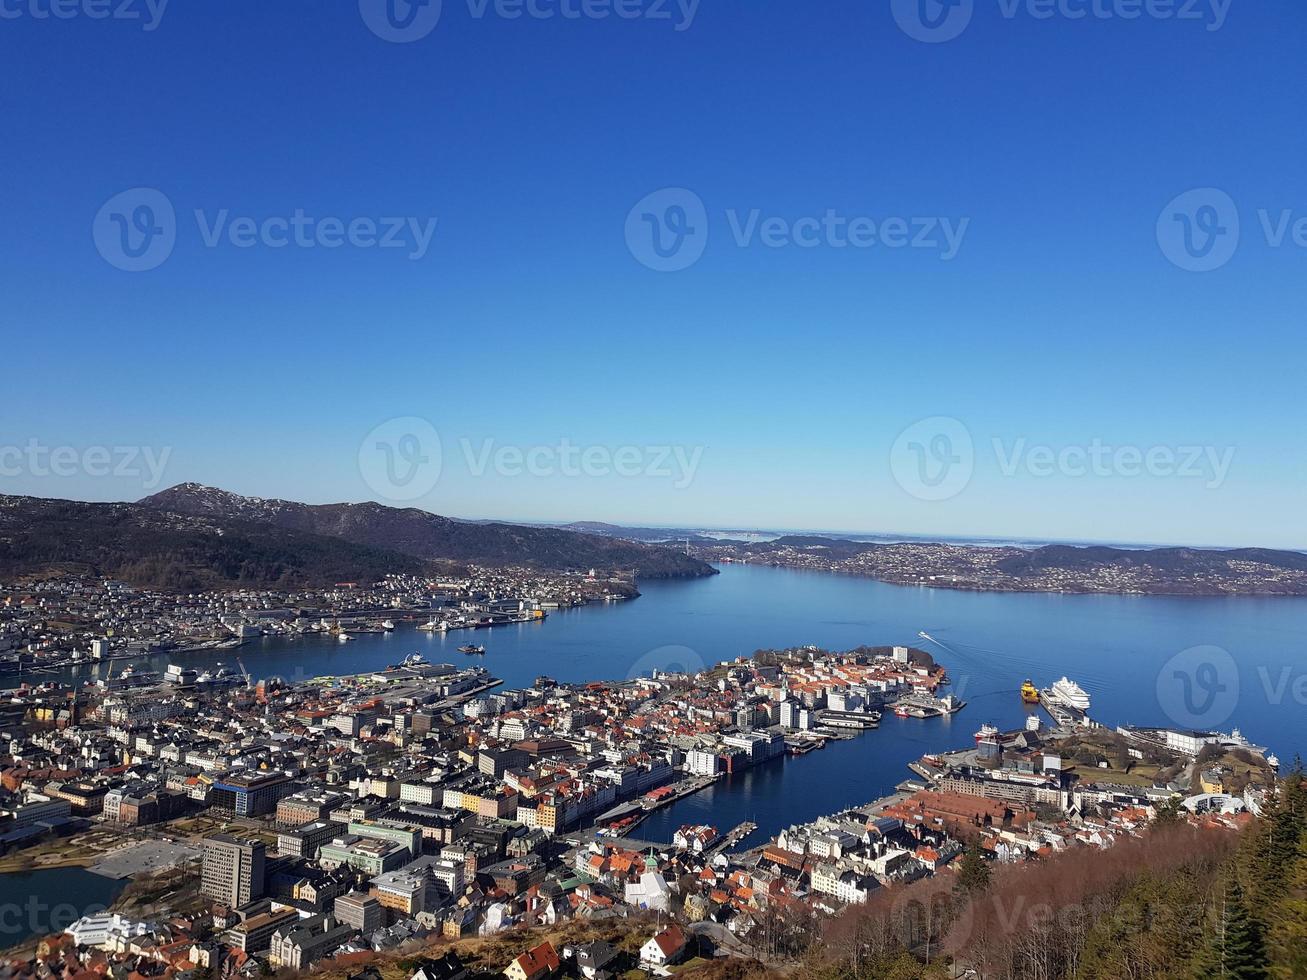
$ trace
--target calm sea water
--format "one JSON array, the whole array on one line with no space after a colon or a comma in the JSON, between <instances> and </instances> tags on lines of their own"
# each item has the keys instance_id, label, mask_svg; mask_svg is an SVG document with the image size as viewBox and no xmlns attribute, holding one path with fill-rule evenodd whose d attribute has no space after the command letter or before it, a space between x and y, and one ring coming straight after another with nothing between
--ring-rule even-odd
<instances>
[{"instance_id":1,"label":"calm sea water","mask_svg":"<svg viewBox=\"0 0 1307 980\"><path fill-rule=\"evenodd\" d=\"M862 644L913 644L927 649L950 670L956 692L970 703L951 719L913 720L886 716L880 729L800 758L788 758L746 773L657 813L639 831L648 839L668 839L681 823L707 821L727 828L748 818L767 832L884 795L909 774L905 764L926 752L964 746L984 721L1015 728L1025 721L1017 690L1027 676L1043 687L1065 674L1078 681L1093 697L1092 715L1104 723L1208 725L1224 730L1239 726L1249 740L1271 747L1286 763L1307 745L1307 599L1125 597L969 592L896 587L856 577L749 566L725 566L719 576L699 581L642 583L640 599L555 613L542 623L433 636L407 629L341 644L322 639L266 640L242 647L239 656L252 675L313 676L382 667L418 650L432 660L466 662L456 647L474 641L488 647L482 663L510 687L529 684L542 673L567 682L633 676L658 668L693 668L770 647L812 644L839 650ZM186 661L198 666L213 659L192 654ZM921 640L918 631L928 632L938 643Z\"/></svg>"},{"instance_id":2,"label":"calm sea water","mask_svg":"<svg viewBox=\"0 0 1307 980\"><path fill-rule=\"evenodd\" d=\"M107 878L77 867L0 874L0 949L13 946L31 937L60 932L83 916L105 910L130 882Z\"/></svg>"}]
</instances>

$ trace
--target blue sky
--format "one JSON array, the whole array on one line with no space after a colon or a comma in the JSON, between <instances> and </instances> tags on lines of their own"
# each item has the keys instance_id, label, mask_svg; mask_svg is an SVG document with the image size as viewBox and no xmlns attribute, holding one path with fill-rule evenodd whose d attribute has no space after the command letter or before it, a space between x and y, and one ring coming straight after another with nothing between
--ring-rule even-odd
<instances>
[{"instance_id":1,"label":"blue sky","mask_svg":"<svg viewBox=\"0 0 1307 980\"><path fill-rule=\"evenodd\" d=\"M0 490L49 496L124 500L185 479L308 501L383 499L459 516L1307 547L1302 501L1307 437L1300 388L1307 267L1307 138L1300 54L1307 13L1299 3L1152 5L1133 0L977 3L955 39L926 44L898 26L916 7L885 2L623 2L631 18L575 16L581 0L536 0L536 16L509 17L509 1L446 0L429 34L398 44L368 28L383 12L371 1L251 0L124 7L140 19L96 18L97 0L67 0L66 17L45 17L51 0L2 0L0 22L5 220L0 228L4 401L0 424ZM139 187L157 192L175 212L171 252L148 271L124 271L113 235L134 232ZM670 237L685 203L702 255L676 272L650 269L653 224ZM1212 216L1234 250L1195 272L1169 235ZM821 229L826 215L875 230L864 248ZM378 453L389 440L392 464L427 468L416 482L391 480ZM316 245L277 244L298 212ZM1206 187L1189 213L1167 213L1180 194ZM329 218L360 231L338 248ZM897 218L921 247L896 244ZM378 246L395 217L397 248Z\"/></svg>"}]
</instances>

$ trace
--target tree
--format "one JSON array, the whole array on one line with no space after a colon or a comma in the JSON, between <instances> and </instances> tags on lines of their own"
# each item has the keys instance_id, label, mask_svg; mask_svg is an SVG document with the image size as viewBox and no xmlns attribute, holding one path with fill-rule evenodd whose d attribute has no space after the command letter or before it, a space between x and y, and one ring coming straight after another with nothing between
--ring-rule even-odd
<instances>
[{"instance_id":1,"label":"tree","mask_svg":"<svg viewBox=\"0 0 1307 980\"><path fill-rule=\"evenodd\" d=\"M1217 922L1198 958L1194 975L1197 980L1262 980L1267 976L1267 957L1262 927L1250 914L1244 899L1243 891L1235 877L1231 876L1227 879L1219 902Z\"/></svg>"},{"instance_id":2,"label":"tree","mask_svg":"<svg viewBox=\"0 0 1307 980\"><path fill-rule=\"evenodd\" d=\"M1286 980L1307 976L1307 833L1300 838L1296 859L1289 873L1286 894L1274 910L1268 945L1272 953L1272 975Z\"/></svg>"},{"instance_id":3,"label":"tree","mask_svg":"<svg viewBox=\"0 0 1307 980\"><path fill-rule=\"evenodd\" d=\"M1156 807L1153 828L1160 829L1177 825L1183 821L1183 811L1180 797L1173 797Z\"/></svg>"},{"instance_id":4,"label":"tree","mask_svg":"<svg viewBox=\"0 0 1307 980\"><path fill-rule=\"evenodd\" d=\"M959 886L967 893L973 895L986 889L990 883L991 872L978 838L973 838L964 851L959 870Z\"/></svg>"}]
</instances>

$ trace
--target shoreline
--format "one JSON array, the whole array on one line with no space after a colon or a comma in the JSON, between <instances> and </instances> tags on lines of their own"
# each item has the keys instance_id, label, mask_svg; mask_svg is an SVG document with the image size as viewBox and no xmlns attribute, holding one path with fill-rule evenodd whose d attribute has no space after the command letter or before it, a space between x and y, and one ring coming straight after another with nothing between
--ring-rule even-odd
<instances>
[{"instance_id":1,"label":"shoreline","mask_svg":"<svg viewBox=\"0 0 1307 980\"><path fill-rule=\"evenodd\" d=\"M1106 589L1072 588L998 587L966 583L907 581L888 578L869 572L842 568L820 568L769 561L750 561L728 558L707 559L718 564L821 574L830 574L873 581L879 584L903 588L934 589L981 594L1001 595L1103 596L1124 598L1219 599L1307 599L1307 586L1300 592L1197 591L1172 592L1164 591L1126 591Z\"/></svg>"}]
</instances>

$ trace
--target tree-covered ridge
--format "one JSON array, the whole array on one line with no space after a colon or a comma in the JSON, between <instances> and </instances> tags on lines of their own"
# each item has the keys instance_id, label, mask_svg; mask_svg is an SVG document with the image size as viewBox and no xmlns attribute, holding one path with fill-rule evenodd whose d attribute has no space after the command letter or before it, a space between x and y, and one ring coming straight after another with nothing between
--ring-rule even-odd
<instances>
[{"instance_id":1,"label":"tree-covered ridge","mask_svg":"<svg viewBox=\"0 0 1307 980\"><path fill-rule=\"evenodd\" d=\"M420 573L427 564L410 556L305 532L165 513L127 504L99 504L20 497L0 497L0 578L60 569L121 579L142 587L185 591L229 587L285 588L328 585L343 581L374 581L391 573Z\"/></svg>"},{"instance_id":2,"label":"tree-covered ridge","mask_svg":"<svg viewBox=\"0 0 1307 980\"><path fill-rule=\"evenodd\" d=\"M981 980L1302 980L1307 977L1307 784L1300 764L1280 782L1264 813L1240 832L1191 824L1170 809L1146 833L1103 850L1083 846L1036 862L1009 865L985 863L977 843L970 844L953 872L883 891L865 906L850 906L834 918L821 919L798 907L773 911L764 931L765 957L794 960L785 975L810 980L920 980L969 976Z\"/></svg>"}]
</instances>

